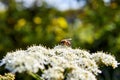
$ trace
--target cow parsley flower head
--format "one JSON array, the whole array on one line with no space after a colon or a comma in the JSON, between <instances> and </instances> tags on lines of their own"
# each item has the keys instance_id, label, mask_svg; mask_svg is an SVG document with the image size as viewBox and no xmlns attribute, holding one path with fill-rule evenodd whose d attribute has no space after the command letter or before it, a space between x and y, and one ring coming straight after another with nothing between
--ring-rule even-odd
<instances>
[{"instance_id":1,"label":"cow parsley flower head","mask_svg":"<svg viewBox=\"0 0 120 80\"><path fill-rule=\"evenodd\" d=\"M7 54L3 59L1 65L5 64L5 68L9 70L14 73L17 72L21 73L25 71L30 71L35 73L38 72L39 69L44 69L44 64L48 62L46 62L47 60L47 55L46 57L43 53L45 52L42 52L43 47L39 46L41 47L35 46L33 47L28 48L28 50L19 50L14 52L8 53ZM35 49L37 50L34 50Z\"/></svg>"},{"instance_id":2,"label":"cow parsley flower head","mask_svg":"<svg viewBox=\"0 0 120 80\"><path fill-rule=\"evenodd\" d=\"M40 53L44 55L48 53L47 51L48 51L46 48L40 45L38 46L32 46L27 48L26 52L31 52L35 53L36 52Z\"/></svg>"},{"instance_id":3,"label":"cow parsley flower head","mask_svg":"<svg viewBox=\"0 0 120 80\"><path fill-rule=\"evenodd\" d=\"M21 73L26 71L36 73L40 70L44 73L41 73L41 77L46 80L65 80L63 79L70 80L96 80L96 78L95 76L102 72L101 71L99 68L101 65L102 64L106 65L107 66L111 66L114 68L116 68L118 64L114 57L109 54L106 54L102 52L98 52L93 54L90 54L88 51L79 49L74 49L71 47L63 45L59 45L54 47L55 48L49 49L48 49L40 45L38 46L32 46L27 48L27 50L18 50L14 52L8 52L5 57L1 60L0 66L4 65L6 69L7 69L13 73L17 73L15 72Z\"/></svg>"},{"instance_id":4,"label":"cow parsley flower head","mask_svg":"<svg viewBox=\"0 0 120 80\"><path fill-rule=\"evenodd\" d=\"M73 53L80 57L85 58L90 58L91 56L89 55L91 55L88 51L80 49L73 49Z\"/></svg>"},{"instance_id":5,"label":"cow parsley flower head","mask_svg":"<svg viewBox=\"0 0 120 80\"><path fill-rule=\"evenodd\" d=\"M102 73L101 72L98 67L98 66L94 60L92 60L85 58L81 58L72 62L75 64L78 64L76 65L82 69L89 71L95 74L96 76L98 73Z\"/></svg>"},{"instance_id":6,"label":"cow parsley flower head","mask_svg":"<svg viewBox=\"0 0 120 80\"><path fill-rule=\"evenodd\" d=\"M54 68L49 68L49 69L44 71L43 75L42 73L42 78L46 80L63 80L64 78L64 74L63 76L64 69L60 67L52 67Z\"/></svg>"},{"instance_id":7,"label":"cow parsley flower head","mask_svg":"<svg viewBox=\"0 0 120 80\"><path fill-rule=\"evenodd\" d=\"M115 57L109 54L106 54L102 52L99 52L95 53L90 56L92 56L92 60L93 58L97 63L98 65L101 64L99 65L103 64L107 66L113 66L111 67L116 68L118 65L118 63L115 59Z\"/></svg>"},{"instance_id":8,"label":"cow parsley flower head","mask_svg":"<svg viewBox=\"0 0 120 80\"><path fill-rule=\"evenodd\" d=\"M67 80L97 80L95 76L95 75L90 72L80 68L73 68L75 69L71 70L72 71L68 73L66 79Z\"/></svg>"},{"instance_id":9,"label":"cow parsley flower head","mask_svg":"<svg viewBox=\"0 0 120 80\"><path fill-rule=\"evenodd\" d=\"M54 49L55 53L62 55L69 54L73 55L71 54L78 56L79 57L88 58L92 57L89 55L91 55L88 51L79 49L73 49L70 47L58 45L59 46L55 46Z\"/></svg>"},{"instance_id":10,"label":"cow parsley flower head","mask_svg":"<svg viewBox=\"0 0 120 80\"><path fill-rule=\"evenodd\" d=\"M64 45L58 45L53 48L55 49L66 49L64 48L68 49L66 48L72 48Z\"/></svg>"}]
</instances>

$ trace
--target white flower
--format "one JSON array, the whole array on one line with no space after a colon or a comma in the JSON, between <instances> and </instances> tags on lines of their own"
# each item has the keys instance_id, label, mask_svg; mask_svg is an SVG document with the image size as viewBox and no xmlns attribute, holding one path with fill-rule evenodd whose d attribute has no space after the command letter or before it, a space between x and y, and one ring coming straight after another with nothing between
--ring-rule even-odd
<instances>
[{"instance_id":1,"label":"white flower","mask_svg":"<svg viewBox=\"0 0 120 80\"><path fill-rule=\"evenodd\" d=\"M96 75L94 75L90 72L83 69L78 68L74 68L72 71L67 74L66 80L97 80L95 76Z\"/></svg>"},{"instance_id":2,"label":"white flower","mask_svg":"<svg viewBox=\"0 0 120 80\"><path fill-rule=\"evenodd\" d=\"M98 66L95 61L90 59L84 58L80 58L77 60L73 61L73 64L78 64L76 65L82 69L89 71L95 74L96 76L98 73L102 73L101 72L98 68Z\"/></svg>"},{"instance_id":3,"label":"white flower","mask_svg":"<svg viewBox=\"0 0 120 80\"><path fill-rule=\"evenodd\" d=\"M47 56L46 57L43 53L45 53L45 49L43 47L39 46L35 46L33 47L27 48L29 49L25 51L23 50L19 50L11 53L7 53L7 54L3 59L1 64L3 65L2 63L6 64L5 65L5 68L9 70L14 73L17 72L21 73L22 72L26 71L30 71L35 73L38 72L39 69L44 69L44 65L47 64L48 61ZM42 51L43 49L43 52Z\"/></svg>"},{"instance_id":4,"label":"white flower","mask_svg":"<svg viewBox=\"0 0 120 80\"><path fill-rule=\"evenodd\" d=\"M73 49L74 52L73 53L80 57L85 58L90 58L91 56L91 55L88 51L80 49Z\"/></svg>"},{"instance_id":5,"label":"white flower","mask_svg":"<svg viewBox=\"0 0 120 80\"><path fill-rule=\"evenodd\" d=\"M93 54L90 54L88 51L79 49L74 49L70 47L66 46L59 45L54 47L53 49L48 49L40 45L38 46L34 46L30 47L26 50L18 50L14 52L8 53L7 54L1 61L0 66L4 65L6 69L7 69L13 73L19 72L20 73L27 71L34 72L32 73L36 73L40 70L44 71L43 72L42 76L40 76L44 79L51 80L65 80L63 79L70 80L96 80L96 77L95 77L98 73L102 73L101 72L99 69L102 63L103 64L107 66L111 66L114 68L116 68L118 64L114 57L109 54L106 54L102 52L98 52ZM66 69L71 70L67 72L66 73Z\"/></svg>"},{"instance_id":6,"label":"white flower","mask_svg":"<svg viewBox=\"0 0 120 80\"><path fill-rule=\"evenodd\" d=\"M44 47L40 45L39 46L35 46L27 47L29 48L25 51L28 52L33 52L33 53L37 52L42 54L43 55L47 55L48 54L48 50Z\"/></svg>"},{"instance_id":7,"label":"white flower","mask_svg":"<svg viewBox=\"0 0 120 80\"><path fill-rule=\"evenodd\" d=\"M49 80L63 80L64 78L64 74L63 76L64 69L60 67L52 67L54 68L49 68L47 71L46 69L42 75L42 78L46 80L46 79Z\"/></svg>"},{"instance_id":8,"label":"white flower","mask_svg":"<svg viewBox=\"0 0 120 80\"><path fill-rule=\"evenodd\" d=\"M55 49L67 49L68 47L68 49L72 47L70 47L62 45L58 45L53 48Z\"/></svg>"},{"instance_id":9,"label":"white flower","mask_svg":"<svg viewBox=\"0 0 120 80\"><path fill-rule=\"evenodd\" d=\"M106 54L102 52L99 52L95 53L90 56L92 56L92 60L93 59L98 63L96 64L101 64L99 65L103 64L107 66L113 66L111 67L116 68L118 64L114 57L115 56L109 55L111 54Z\"/></svg>"}]
</instances>

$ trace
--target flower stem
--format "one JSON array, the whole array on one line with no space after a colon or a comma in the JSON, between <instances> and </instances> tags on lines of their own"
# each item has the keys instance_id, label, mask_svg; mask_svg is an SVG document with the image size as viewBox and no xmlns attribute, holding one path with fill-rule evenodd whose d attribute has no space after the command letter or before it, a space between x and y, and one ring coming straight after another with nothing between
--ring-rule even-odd
<instances>
[{"instance_id":1,"label":"flower stem","mask_svg":"<svg viewBox=\"0 0 120 80\"><path fill-rule=\"evenodd\" d=\"M31 72L26 72L33 77L34 78L36 79L34 80L43 80L38 74Z\"/></svg>"}]
</instances>

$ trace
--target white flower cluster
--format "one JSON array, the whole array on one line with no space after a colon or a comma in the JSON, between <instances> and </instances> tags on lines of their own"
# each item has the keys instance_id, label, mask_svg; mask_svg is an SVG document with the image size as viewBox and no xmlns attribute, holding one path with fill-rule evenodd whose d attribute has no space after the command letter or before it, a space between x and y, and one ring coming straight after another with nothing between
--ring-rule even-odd
<instances>
[{"instance_id":1,"label":"white flower cluster","mask_svg":"<svg viewBox=\"0 0 120 80\"><path fill-rule=\"evenodd\" d=\"M106 55L106 54L102 52L99 52L92 54L92 60L93 58L98 65L99 65L103 64L107 66L113 66L111 67L116 68L118 65L117 61L115 60L114 56L112 56L109 54Z\"/></svg>"},{"instance_id":2,"label":"white flower cluster","mask_svg":"<svg viewBox=\"0 0 120 80\"><path fill-rule=\"evenodd\" d=\"M41 76L43 79L51 80L65 80L63 79L70 80L96 80L96 78L95 76L99 73L101 73L101 70L99 70L100 65L102 64L107 66L111 66L114 68L116 68L118 64L114 57L112 55L103 53L104 52L99 52L91 54L87 51L79 49L72 49L71 47L63 46L60 45L56 46L52 49L48 49L39 45L41 46L34 46L30 47L26 50L18 50L14 52L8 53L7 54L2 60L0 64L0 66L4 65L5 67L5 68L14 73L18 72L21 73L26 71L30 71L31 72L36 73L40 70L43 72Z\"/></svg>"}]
</instances>

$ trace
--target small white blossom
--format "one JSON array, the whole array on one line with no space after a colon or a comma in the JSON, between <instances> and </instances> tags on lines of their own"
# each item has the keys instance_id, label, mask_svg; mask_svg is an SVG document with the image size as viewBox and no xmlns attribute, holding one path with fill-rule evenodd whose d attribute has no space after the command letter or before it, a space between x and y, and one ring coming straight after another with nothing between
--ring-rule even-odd
<instances>
[{"instance_id":1,"label":"small white blossom","mask_svg":"<svg viewBox=\"0 0 120 80\"><path fill-rule=\"evenodd\" d=\"M80 57L85 58L90 58L91 56L91 55L88 51L80 49L73 49L74 52L73 53Z\"/></svg>"},{"instance_id":2,"label":"small white blossom","mask_svg":"<svg viewBox=\"0 0 120 80\"><path fill-rule=\"evenodd\" d=\"M79 59L72 62L75 64L77 64L77 66L83 69L91 72L95 74L96 76L98 73L102 73L101 72L98 68L98 66L95 61L90 59L84 58L79 58Z\"/></svg>"},{"instance_id":3,"label":"small white blossom","mask_svg":"<svg viewBox=\"0 0 120 80\"><path fill-rule=\"evenodd\" d=\"M47 62L47 55L46 57L43 53L45 52L39 51L43 49L42 47L39 47L40 50L36 51L38 50L34 51L35 48L31 47L33 48L27 48L29 49L25 51L21 50L16 51L12 53L7 53L7 55L3 58L2 63L6 64L5 67L7 69L14 73L17 72L21 73L22 72L26 71L30 71L35 73L38 72L39 69L44 69L44 64L48 63ZM31 49L31 51L27 51L30 50ZM36 47L37 49L37 46Z\"/></svg>"},{"instance_id":4,"label":"small white blossom","mask_svg":"<svg viewBox=\"0 0 120 80\"><path fill-rule=\"evenodd\" d=\"M99 65L103 64L107 66L113 66L111 67L116 68L118 64L114 57L115 56L109 55L111 54L106 54L102 52L99 52L95 53L90 56L92 56L92 60L93 59L98 63L96 64L101 64Z\"/></svg>"},{"instance_id":5,"label":"small white blossom","mask_svg":"<svg viewBox=\"0 0 120 80\"><path fill-rule=\"evenodd\" d=\"M48 50L44 47L40 45L39 46L35 46L27 47L29 48L25 51L28 52L33 52L33 53L37 52L42 54L43 55L47 55L48 54Z\"/></svg>"},{"instance_id":6,"label":"small white blossom","mask_svg":"<svg viewBox=\"0 0 120 80\"><path fill-rule=\"evenodd\" d=\"M83 69L78 68L74 68L72 71L67 74L66 80L97 80L95 76L96 75L94 75L90 72Z\"/></svg>"},{"instance_id":7,"label":"small white blossom","mask_svg":"<svg viewBox=\"0 0 120 80\"><path fill-rule=\"evenodd\" d=\"M43 80L44 79L51 80L63 80L64 78L64 74L63 76L64 69L60 67L52 67L54 68L49 68L47 71L46 69L42 75Z\"/></svg>"}]
</instances>

